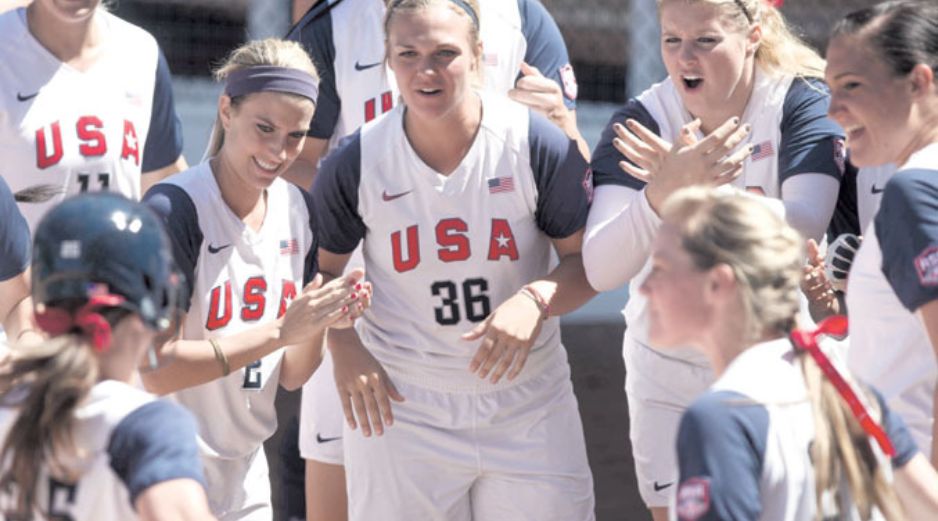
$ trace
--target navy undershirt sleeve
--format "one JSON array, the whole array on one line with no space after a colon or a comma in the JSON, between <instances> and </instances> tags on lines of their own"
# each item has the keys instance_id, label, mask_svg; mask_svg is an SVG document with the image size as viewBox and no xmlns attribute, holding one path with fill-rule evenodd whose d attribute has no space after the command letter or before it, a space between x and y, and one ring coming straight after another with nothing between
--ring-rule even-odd
<instances>
[{"instance_id":1,"label":"navy undershirt sleeve","mask_svg":"<svg viewBox=\"0 0 938 521\"><path fill-rule=\"evenodd\" d=\"M186 312L190 309L194 279L194 274L202 242L204 238L199 225L197 209L188 194L179 186L168 183L158 183L149 190L144 198L143 202L153 209L162 220L172 244L174 259L185 280L181 283L181 293L178 304L179 308Z\"/></svg>"},{"instance_id":2,"label":"navy undershirt sleeve","mask_svg":"<svg viewBox=\"0 0 938 521\"><path fill-rule=\"evenodd\" d=\"M904 307L913 312L923 305L938 298L938 171L921 169L900 171L886 184L879 211L875 218L875 228L883 259L882 272Z\"/></svg>"},{"instance_id":3,"label":"navy undershirt sleeve","mask_svg":"<svg viewBox=\"0 0 938 521\"><path fill-rule=\"evenodd\" d=\"M112 433L107 448L111 467L128 488L131 504L135 503L138 496L148 488L162 482L179 479L192 479L205 486L201 459L197 444L197 426L190 412L176 404L165 400L156 400L135 410L121 420Z\"/></svg>"},{"instance_id":4,"label":"navy undershirt sleeve","mask_svg":"<svg viewBox=\"0 0 938 521\"><path fill-rule=\"evenodd\" d=\"M694 402L681 419L677 440L679 471L679 481L677 505L678 519L682 519L682 501L695 502L698 508L706 498L707 511L694 519L707 520L751 520L759 518L761 511L760 482L768 432L768 413L766 409L740 393L725 391L709 392Z\"/></svg>"},{"instance_id":5,"label":"navy undershirt sleeve","mask_svg":"<svg viewBox=\"0 0 938 521\"><path fill-rule=\"evenodd\" d=\"M313 208L318 229L320 247L332 253L341 254L351 253L364 237L366 227L358 211L358 190L361 174L361 143L360 130L357 130L336 149L324 159L317 175L311 192Z\"/></svg>"},{"instance_id":6,"label":"navy undershirt sleeve","mask_svg":"<svg viewBox=\"0 0 938 521\"><path fill-rule=\"evenodd\" d=\"M0 176L0 281L5 281L24 272L30 263L30 249L31 241L28 225L18 208L13 195L4 179Z\"/></svg>"},{"instance_id":7,"label":"navy undershirt sleeve","mask_svg":"<svg viewBox=\"0 0 938 521\"><path fill-rule=\"evenodd\" d=\"M845 171L842 179L834 212L828 230L828 243L832 242L837 236L847 233L858 235L862 234L859 223L857 185L858 168L851 164L848 160L845 166Z\"/></svg>"},{"instance_id":8,"label":"navy undershirt sleeve","mask_svg":"<svg viewBox=\"0 0 938 521\"><path fill-rule=\"evenodd\" d=\"M874 395L878 403L882 415L881 424L886 432L895 450L895 454L892 458L892 464L894 468L900 468L906 465L919 451L906 425L900 416L889 409L881 393L875 389L869 388Z\"/></svg>"},{"instance_id":9,"label":"navy undershirt sleeve","mask_svg":"<svg viewBox=\"0 0 938 521\"><path fill-rule=\"evenodd\" d=\"M309 215L309 228L312 233L312 240L310 248L305 258L304 267L304 276L303 280L304 286L310 282L318 272L318 259L319 233L317 228L312 199L309 193L304 190L297 188L302 196Z\"/></svg>"},{"instance_id":10,"label":"navy undershirt sleeve","mask_svg":"<svg viewBox=\"0 0 938 521\"><path fill-rule=\"evenodd\" d=\"M557 127L541 115L530 110L530 128L529 137L531 165L538 191L536 217L539 228L552 238L563 238L571 235L585 226L592 192L592 176L588 164L580 153L576 142L570 139Z\"/></svg>"},{"instance_id":11,"label":"navy undershirt sleeve","mask_svg":"<svg viewBox=\"0 0 938 521\"><path fill-rule=\"evenodd\" d=\"M593 173L595 186L610 185L619 185L641 190L646 182L637 179L626 173L618 166L620 161L629 161L613 146L613 140L617 137L612 127L616 123L625 124L626 119L634 119L654 133L660 135L659 125L648 111L638 100L632 99L623 107L617 110L612 116L603 131L599 143L592 154L591 166Z\"/></svg>"},{"instance_id":12,"label":"navy undershirt sleeve","mask_svg":"<svg viewBox=\"0 0 938 521\"><path fill-rule=\"evenodd\" d=\"M163 52L159 49L150 124L143 152L141 171L145 173L169 166L179 158L182 153L183 145L182 125L175 109L170 71Z\"/></svg>"},{"instance_id":13,"label":"navy undershirt sleeve","mask_svg":"<svg viewBox=\"0 0 938 521\"><path fill-rule=\"evenodd\" d=\"M829 90L821 80L796 78L790 87L783 105L783 115L781 125L781 138L778 169L780 185L789 178L802 173L817 173L829 175L839 180L843 174L845 155L843 130L827 116L830 99Z\"/></svg>"},{"instance_id":14,"label":"navy undershirt sleeve","mask_svg":"<svg viewBox=\"0 0 938 521\"><path fill-rule=\"evenodd\" d=\"M336 88L334 63L335 57L332 17L328 10L332 8L327 1L322 1L308 11L301 21L295 25L285 39L296 41L302 44L312 59L320 78L319 93L316 103L316 108L310 128L306 135L319 139L329 139L333 135L341 109L341 100Z\"/></svg>"},{"instance_id":15,"label":"navy undershirt sleeve","mask_svg":"<svg viewBox=\"0 0 938 521\"><path fill-rule=\"evenodd\" d=\"M535 67L545 76L557 82L564 94L564 103L570 109L576 109L575 91L571 92L569 87L565 89L561 71L567 69L568 81L573 81L575 86L575 78L570 62L567 48L562 35L555 21L547 10L539 0L518 0L519 10L522 21L522 32L525 38L527 45L524 61Z\"/></svg>"}]
</instances>

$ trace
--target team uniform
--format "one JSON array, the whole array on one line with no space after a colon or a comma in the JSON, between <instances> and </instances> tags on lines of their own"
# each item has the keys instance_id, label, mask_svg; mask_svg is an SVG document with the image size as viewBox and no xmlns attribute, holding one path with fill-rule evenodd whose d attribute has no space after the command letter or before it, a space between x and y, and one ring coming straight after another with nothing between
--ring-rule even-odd
<instances>
[{"instance_id":1,"label":"team uniform","mask_svg":"<svg viewBox=\"0 0 938 521\"><path fill-rule=\"evenodd\" d=\"M182 340L197 340L231 335L281 316L290 302L317 273L315 225L308 194L287 182L277 178L266 191L268 210L261 228L255 231L246 226L224 203L209 164L205 162L152 187L145 200L165 221L173 243L175 259L186 278L190 297L182 299L186 313L180 336ZM199 424L199 443L205 465L210 507L220 519L268 520L272 518L268 470L262 444L278 428L274 401L278 387L283 350L278 350L227 376L174 394L177 400L195 414Z\"/></svg>"},{"instance_id":2,"label":"team uniform","mask_svg":"<svg viewBox=\"0 0 938 521\"><path fill-rule=\"evenodd\" d=\"M932 144L912 155L885 186L881 206L855 258L848 283L847 303L851 321L851 343L848 352L848 365L856 375L880 389L890 407L904 419L923 453L930 457L932 442L934 392L938 375L938 361L924 325L916 311L938 297L938 182L934 179L938 169L938 145Z\"/></svg>"},{"instance_id":3,"label":"team uniform","mask_svg":"<svg viewBox=\"0 0 938 521\"><path fill-rule=\"evenodd\" d=\"M707 392L694 401L682 418L677 438L680 479L673 512L679 521L715 520L755 520L790 521L816 519L817 503L813 464L810 458L810 447L815 435L813 412L807 393L800 363L788 338L754 345L736 357ZM898 414L888 408L877 393L882 415L881 424L897 450L890 463L874 441L872 446L883 469L901 468L919 451ZM849 488L845 479L840 485L836 497L823 498L827 509L819 518L857 521L861 519L851 499ZM873 520L885 519L875 510Z\"/></svg>"},{"instance_id":4,"label":"team uniform","mask_svg":"<svg viewBox=\"0 0 938 521\"><path fill-rule=\"evenodd\" d=\"M344 438L350 520L379 519L593 519L592 484L578 411L556 316L545 321L520 377L493 385L468 372L469 361L480 344L460 338L527 283L547 274L552 238L564 238L578 231L585 223L591 186L587 165L563 132L545 119L504 98L484 95L481 127L462 164L446 177L437 173L420 160L403 131L403 106L359 131L324 162L312 192L325 250L338 254L350 253L363 241L364 265L377 291L356 329L364 344L381 363L407 401L394 404L395 424L380 437L367 439L345 427Z\"/></svg>"},{"instance_id":5,"label":"team uniform","mask_svg":"<svg viewBox=\"0 0 938 521\"><path fill-rule=\"evenodd\" d=\"M624 312L628 328L624 336L623 349L627 371L626 386L630 418L630 433L640 492L648 507L666 507L676 479L673 445L680 417L687 406L713 382L713 375L705 356L689 348L658 350L648 344L647 299L638 290L651 269L650 248L661 222L642 191L644 183L622 172L617 163L625 159L613 146L613 124L631 118L670 142L679 142L680 128L694 119L685 108L670 77L629 102L613 115L593 155L592 166L596 191L583 256L594 255L590 241L603 241L603 258L614 249L618 263L603 262L596 273L587 261L587 275L595 287L602 278L619 280L621 272L638 273L630 279L630 296ZM732 184L740 190L765 196L768 203L778 199L804 201L808 207L833 207L844 166L842 130L825 116L829 100L827 88L819 81L783 76L769 76L757 67L754 88L740 124L751 124L751 131L740 147L752 144L754 149L741 174ZM831 215L817 215L815 226L822 233ZM596 233L607 234L598 239Z\"/></svg>"},{"instance_id":6,"label":"team uniform","mask_svg":"<svg viewBox=\"0 0 938 521\"><path fill-rule=\"evenodd\" d=\"M165 167L176 161L182 150L181 124L175 114L168 66L153 37L141 29L103 11L94 15L104 28L106 50L89 70L79 71L59 61L32 36L27 25L25 7L0 15L0 157L4 157L0 172L14 193L46 192L55 195L45 202L20 203L20 208L33 230L42 215L67 196L86 191L115 190L133 199L140 199L140 173Z\"/></svg>"},{"instance_id":7,"label":"team uniform","mask_svg":"<svg viewBox=\"0 0 938 521\"><path fill-rule=\"evenodd\" d=\"M313 7L286 37L304 43L320 73L320 93L309 136L330 141L330 148L364 124L389 111L398 103L399 97L393 74L385 65L384 19L385 3L381 0L330 0ZM480 34L484 43L483 74L486 91L508 93L518 77L522 60L534 66L563 87L565 105L574 110L577 91L576 82L563 39L555 23L539 0L480 0ZM304 458L340 465L343 461L341 434L344 418L335 386L331 357L327 355L323 364L304 387L301 410L300 451ZM361 263L357 255L352 258L351 264Z\"/></svg>"},{"instance_id":8,"label":"team uniform","mask_svg":"<svg viewBox=\"0 0 938 521\"><path fill-rule=\"evenodd\" d=\"M80 474L76 482L53 478L44 469L37 481L38 510L34 514L36 518L63 519L78 521L122 521L139 519L133 505L140 494L149 488L162 482L179 479L192 479L205 484L196 443L196 426L190 414L176 404L162 400L125 383L105 380L96 384L75 411L72 433L77 456L65 457L63 463ZM0 492L0 517L11 520L20 518L14 516L16 498L6 489ZM5 439L18 413L16 409L8 406L0 409L0 438Z\"/></svg>"}]
</instances>

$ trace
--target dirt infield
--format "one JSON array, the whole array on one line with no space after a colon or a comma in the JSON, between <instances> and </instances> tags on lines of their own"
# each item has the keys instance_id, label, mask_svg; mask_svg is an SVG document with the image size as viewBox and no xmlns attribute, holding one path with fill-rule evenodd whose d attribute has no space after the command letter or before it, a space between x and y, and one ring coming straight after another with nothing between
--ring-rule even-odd
<instances>
[{"instance_id":1,"label":"dirt infield","mask_svg":"<svg viewBox=\"0 0 938 521\"><path fill-rule=\"evenodd\" d=\"M626 400L624 392L624 367L621 355L621 342L624 324L565 324L562 329L563 341L569 355L574 386L579 403L595 485L597 521L651 520L638 494L628 438L628 422ZM266 444L273 483L275 510L279 503L279 447L281 435L280 431ZM278 402L282 428L298 408L299 393L281 392Z\"/></svg>"}]
</instances>

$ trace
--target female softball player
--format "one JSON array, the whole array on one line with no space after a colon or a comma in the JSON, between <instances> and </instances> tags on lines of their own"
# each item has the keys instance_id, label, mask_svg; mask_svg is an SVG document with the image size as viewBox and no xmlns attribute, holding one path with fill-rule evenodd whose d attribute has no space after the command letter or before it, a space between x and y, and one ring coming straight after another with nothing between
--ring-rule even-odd
<instances>
[{"instance_id":1,"label":"female softball player","mask_svg":"<svg viewBox=\"0 0 938 521\"><path fill-rule=\"evenodd\" d=\"M296 43L270 39L246 44L235 51L215 75L225 83L207 161L153 187L145 199L165 219L174 247L174 256L188 282L180 335L163 348L165 366L146 375L145 384L159 393L175 392L175 397L197 416L211 508L220 519L271 520L270 485L262 444L277 428L274 403L277 387L299 388L321 362L322 334L327 326L347 325L369 301L370 289L359 270L325 285L317 274L317 231L308 193L279 178L301 150L312 117L318 90L316 72L307 54Z\"/></svg>"},{"instance_id":2,"label":"female softball player","mask_svg":"<svg viewBox=\"0 0 938 521\"><path fill-rule=\"evenodd\" d=\"M29 296L30 235L28 225L16 206L14 197L5 181L0 176L0 242L0 305L0 329L12 340L19 340L20 335L33 331L31 302ZM0 343L4 339L0 335Z\"/></svg>"},{"instance_id":3,"label":"female softball player","mask_svg":"<svg viewBox=\"0 0 938 521\"><path fill-rule=\"evenodd\" d=\"M820 79L825 64L820 57L790 34L778 10L762 0L660 0L659 9L662 31L661 50L669 77L631 101L613 115L594 154L592 165L596 187L583 248L587 276L595 290L611 290L631 280L631 295L624 312L628 328L623 339L631 441L641 495L657 521L662 520L677 477L672 445L681 413L714 379L706 360L693 350L669 350L666 354L650 346L647 337L647 303L637 290L650 269L649 256L651 241L660 223L658 213L665 198L681 187L698 184L713 185L727 184L764 196L775 205L783 206L788 221L807 237L820 238L830 221L844 164L842 130L826 117L828 93Z\"/></svg>"},{"instance_id":4,"label":"female softball player","mask_svg":"<svg viewBox=\"0 0 938 521\"><path fill-rule=\"evenodd\" d=\"M0 15L0 156L4 158L0 173L16 195L19 207L33 229L43 213L69 195L88 191L113 190L138 200L149 186L169 174L185 168L180 124L175 114L168 66L154 39L148 33L112 15L99 6L100 0L64 2L56 0L35 0L27 6Z\"/></svg>"},{"instance_id":5,"label":"female softball player","mask_svg":"<svg viewBox=\"0 0 938 521\"><path fill-rule=\"evenodd\" d=\"M847 302L853 328L848 363L855 374L881 389L890 407L904 418L917 442L933 463L938 463L935 428L938 333L938 255L938 223L935 219L935 205L938 201L938 182L934 179L938 168L938 86L938 52L933 44L938 38L938 7L927 2L889 2L850 14L836 26L827 52L830 59L826 74L833 90L830 113L847 131L855 163L862 165L892 161L899 165L897 173L885 185L880 208L853 263L847 287Z\"/></svg>"},{"instance_id":6,"label":"female softball player","mask_svg":"<svg viewBox=\"0 0 938 521\"><path fill-rule=\"evenodd\" d=\"M38 344L16 344L0 364L0 462L0 517L7 520L39 518L65 520L212 520L206 499L196 437L196 425L190 414L178 405L156 398L134 386L145 351L151 353L157 333L169 325L179 277L172 267L170 244L158 219L145 207L116 194L87 194L67 200L47 214L36 229L32 268L32 296L36 306L36 323L50 338Z\"/></svg>"},{"instance_id":7,"label":"female softball player","mask_svg":"<svg viewBox=\"0 0 938 521\"><path fill-rule=\"evenodd\" d=\"M383 19L386 12L386 0L334 0L319 3L302 18L287 36L305 45L322 74L321 88L311 129L302 153L285 177L304 187L310 187L320 158L341 139L398 104L400 95L392 74L386 67ZM585 155L589 151L576 126L575 102L577 87L565 44L555 22L539 0L480 0L480 36L484 44L483 73L484 88L490 92L505 93L547 116L573 139L577 139ZM299 442L300 453L307 461L306 492L308 521L343 521L346 515L341 403L336 393L331 359L327 354L322 367L304 387ZM293 491L283 499L295 515L303 515L303 505L295 506L297 493ZM361 256L355 254L348 265L361 266ZM296 444L298 440L287 438L286 443Z\"/></svg>"},{"instance_id":8,"label":"female softball player","mask_svg":"<svg viewBox=\"0 0 938 521\"><path fill-rule=\"evenodd\" d=\"M677 435L678 481L674 511L678 520L795 520L818 519L863 520L930 519L938 506L938 475L921 454L898 415L883 404L880 397L837 369L818 342L819 334L845 333L846 319L841 316L821 324L818 332L796 330L803 257L802 236L758 199L697 188L680 191L667 201L661 211L662 223L652 248L652 269L641 288L649 307L648 339L663 349L692 345L705 356L719 378L684 412Z\"/></svg>"},{"instance_id":9,"label":"female softball player","mask_svg":"<svg viewBox=\"0 0 938 521\"><path fill-rule=\"evenodd\" d=\"M350 519L522 519L593 520L593 493L581 426L556 316L578 307L592 295L584 276L579 250L591 186L587 165L573 141L547 119L510 99L478 93L473 87L483 63L476 2L405 0L392 3L385 20L388 62L401 93L402 105L360 130L325 161L312 191L321 231L321 270L340 274L353 250L362 242L365 266L379 291L356 329L329 332L337 385L348 421L343 435ZM561 260L555 270L547 270L551 245Z\"/></svg>"}]
</instances>

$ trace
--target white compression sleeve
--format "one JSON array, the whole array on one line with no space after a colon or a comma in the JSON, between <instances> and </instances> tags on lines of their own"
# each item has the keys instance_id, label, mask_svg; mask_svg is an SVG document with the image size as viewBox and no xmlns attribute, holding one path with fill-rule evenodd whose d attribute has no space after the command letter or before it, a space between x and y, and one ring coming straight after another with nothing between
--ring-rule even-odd
<instances>
[{"instance_id":1,"label":"white compression sleeve","mask_svg":"<svg viewBox=\"0 0 938 521\"><path fill-rule=\"evenodd\" d=\"M812 238L820 243L829 225L838 198L839 186L839 181L831 176L818 173L808 173L792 176L781 184L782 202L784 203L786 220L806 238Z\"/></svg>"}]
</instances>

